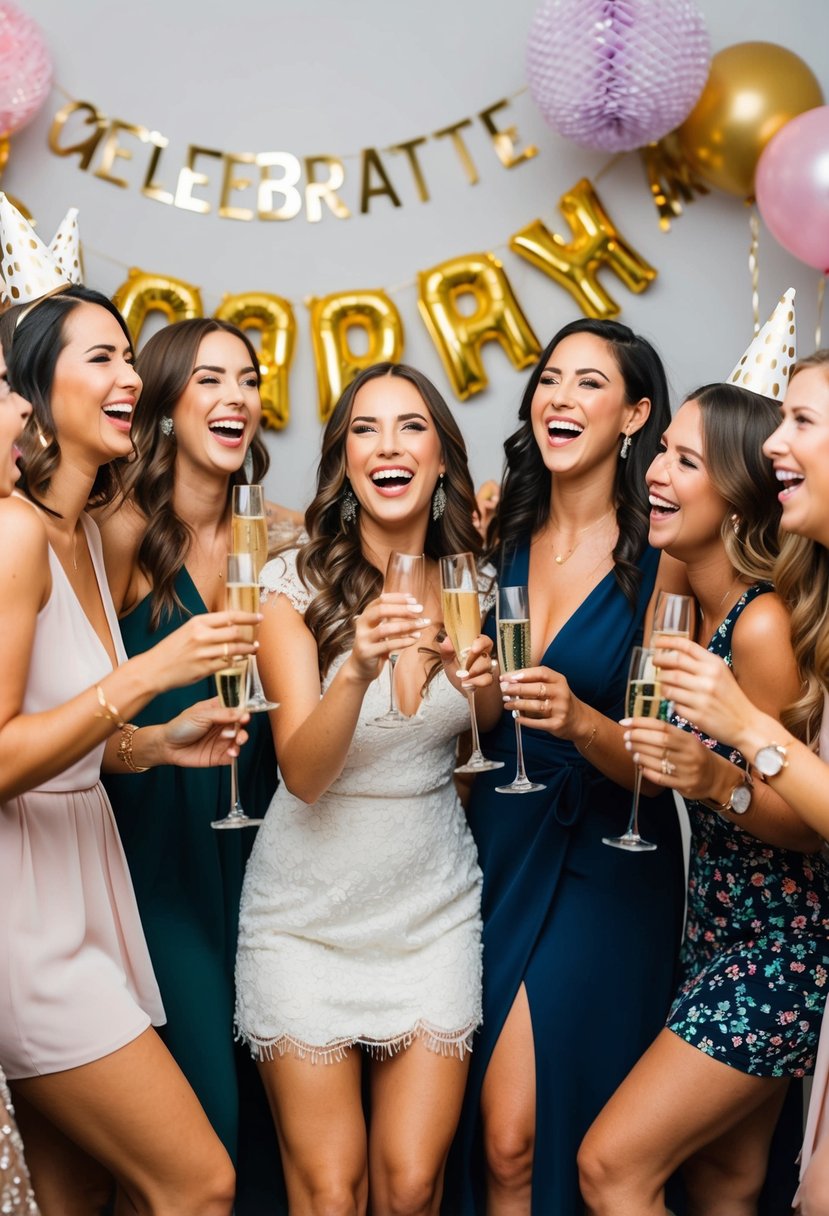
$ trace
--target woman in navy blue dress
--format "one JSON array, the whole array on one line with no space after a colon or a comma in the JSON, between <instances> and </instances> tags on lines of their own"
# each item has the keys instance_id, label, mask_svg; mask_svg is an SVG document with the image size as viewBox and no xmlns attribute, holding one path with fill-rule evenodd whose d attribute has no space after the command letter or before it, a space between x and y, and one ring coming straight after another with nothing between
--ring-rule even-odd
<instances>
[{"instance_id":1,"label":"woman in navy blue dress","mask_svg":"<svg viewBox=\"0 0 829 1216\"><path fill-rule=\"evenodd\" d=\"M644 475L670 418L664 369L650 344L621 324L583 319L562 328L542 354L522 399L519 428L506 443L507 469L496 526L500 585L529 584L533 668L501 680L507 707L521 712L527 773L547 788L511 799L494 792L504 773L478 775L468 811L484 875L484 1023L475 1047L462 1121L455 1147L445 1212L573 1216L582 1211L576 1164L579 1142L600 1109L661 1028L672 998L683 905L683 875L679 826L671 797L643 798L641 833L659 845L656 852L628 855L602 845L602 836L620 834L628 820L634 771L620 728L631 647L641 641L645 613L657 582L678 588L675 566L647 546L648 514ZM484 743L488 755L515 766L514 726L509 711Z\"/></svg>"}]
</instances>

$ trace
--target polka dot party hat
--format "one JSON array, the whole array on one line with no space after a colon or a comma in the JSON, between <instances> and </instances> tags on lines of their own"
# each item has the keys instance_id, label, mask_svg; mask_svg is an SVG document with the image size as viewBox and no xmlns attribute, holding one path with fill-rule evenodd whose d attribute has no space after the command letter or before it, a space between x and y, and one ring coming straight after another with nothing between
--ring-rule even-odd
<instances>
[{"instance_id":1,"label":"polka dot party hat","mask_svg":"<svg viewBox=\"0 0 829 1216\"><path fill-rule=\"evenodd\" d=\"M0 303L7 305L29 303L78 283L81 278L77 209L71 208L59 226L51 246L47 248L37 235L31 225L4 194L0 191Z\"/></svg>"},{"instance_id":2,"label":"polka dot party hat","mask_svg":"<svg viewBox=\"0 0 829 1216\"><path fill-rule=\"evenodd\" d=\"M796 328L794 302L795 288L789 288L780 299L769 319L756 335L748 348L728 377L728 383L736 384L772 399L782 400L791 369L796 359Z\"/></svg>"}]
</instances>

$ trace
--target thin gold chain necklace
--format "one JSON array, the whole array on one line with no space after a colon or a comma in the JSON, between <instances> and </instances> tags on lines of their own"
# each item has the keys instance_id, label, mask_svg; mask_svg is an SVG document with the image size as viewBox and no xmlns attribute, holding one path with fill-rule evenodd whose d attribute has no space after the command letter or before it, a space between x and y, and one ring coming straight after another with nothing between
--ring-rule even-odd
<instances>
[{"instance_id":1,"label":"thin gold chain necklace","mask_svg":"<svg viewBox=\"0 0 829 1216\"><path fill-rule=\"evenodd\" d=\"M581 543L581 539L576 539L573 545L564 553L554 551L554 560L556 564L560 566L566 563ZM600 517L576 532L575 536L578 538L597 526L612 514L614 508L612 507Z\"/></svg>"}]
</instances>

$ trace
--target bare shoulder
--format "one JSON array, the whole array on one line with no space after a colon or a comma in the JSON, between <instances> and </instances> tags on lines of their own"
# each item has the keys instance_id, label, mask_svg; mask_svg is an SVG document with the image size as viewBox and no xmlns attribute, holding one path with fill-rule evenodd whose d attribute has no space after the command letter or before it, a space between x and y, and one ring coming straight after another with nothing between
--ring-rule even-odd
<instances>
[{"instance_id":1,"label":"bare shoulder","mask_svg":"<svg viewBox=\"0 0 829 1216\"><path fill-rule=\"evenodd\" d=\"M51 585L48 556L48 537L44 521L39 511L16 495L0 500L0 584L0 595L9 597L16 603L30 596L42 604L47 587Z\"/></svg>"},{"instance_id":2,"label":"bare shoulder","mask_svg":"<svg viewBox=\"0 0 829 1216\"><path fill-rule=\"evenodd\" d=\"M735 658L750 658L762 661L770 648L790 654L790 616L780 597L773 591L758 596L744 608L735 625L733 633L733 647Z\"/></svg>"},{"instance_id":3,"label":"bare shoulder","mask_svg":"<svg viewBox=\"0 0 829 1216\"><path fill-rule=\"evenodd\" d=\"M267 500L265 509L269 525L292 525L299 529L304 525L304 513Z\"/></svg>"}]
</instances>

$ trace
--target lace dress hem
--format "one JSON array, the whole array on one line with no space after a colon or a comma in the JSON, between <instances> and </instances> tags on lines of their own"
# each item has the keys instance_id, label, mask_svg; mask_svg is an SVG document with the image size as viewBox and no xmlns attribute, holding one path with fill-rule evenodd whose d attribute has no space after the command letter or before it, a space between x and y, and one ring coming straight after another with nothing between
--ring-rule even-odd
<instances>
[{"instance_id":1,"label":"lace dress hem","mask_svg":"<svg viewBox=\"0 0 829 1216\"><path fill-rule=\"evenodd\" d=\"M275 1051L280 1057L288 1054L302 1060L309 1059L312 1064L326 1064L342 1062L355 1046L364 1048L373 1059L386 1060L407 1049L418 1039L429 1050L444 1057L455 1057L461 1060L472 1051L472 1040L479 1023L474 1023L461 1030L446 1031L419 1020L415 1027L395 1037L384 1040L369 1039L360 1036L343 1038L324 1045L309 1044L288 1034L267 1038L244 1032L237 1025L236 1040L247 1044L257 1061L272 1060Z\"/></svg>"}]
</instances>

